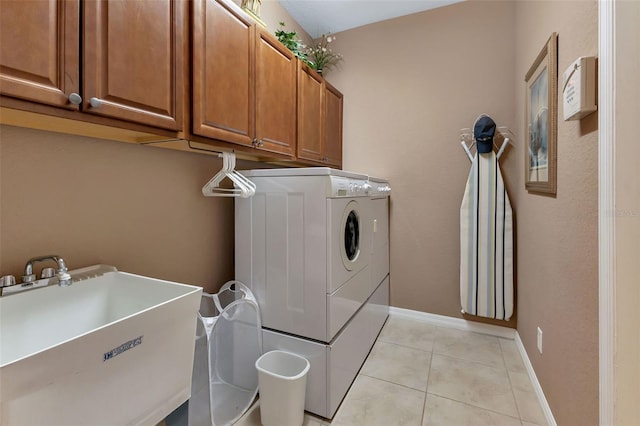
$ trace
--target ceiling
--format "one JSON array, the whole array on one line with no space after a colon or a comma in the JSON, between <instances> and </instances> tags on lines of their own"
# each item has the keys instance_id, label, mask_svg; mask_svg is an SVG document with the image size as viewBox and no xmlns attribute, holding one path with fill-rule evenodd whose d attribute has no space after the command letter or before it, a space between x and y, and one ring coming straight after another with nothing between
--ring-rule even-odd
<instances>
[{"instance_id":1,"label":"ceiling","mask_svg":"<svg viewBox=\"0 0 640 426\"><path fill-rule=\"evenodd\" d=\"M296 20L311 37L316 38L324 34L335 33L380 21L411 14L459 2L464 0L278 0L285 10Z\"/></svg>"}]
</instances>

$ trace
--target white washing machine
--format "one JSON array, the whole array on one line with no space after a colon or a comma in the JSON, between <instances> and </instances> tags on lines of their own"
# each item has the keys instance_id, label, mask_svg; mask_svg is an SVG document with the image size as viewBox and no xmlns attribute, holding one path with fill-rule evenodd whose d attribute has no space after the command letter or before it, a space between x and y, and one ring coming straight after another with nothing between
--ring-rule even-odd
<instances>
[{"instance_id":1,"label":"white washing machine","mask_svg":"<svg viewBox=\"0 0 640 426\"><path fill-rule=\"evenodd\" d=\"M251 288L260 306L263 326L263 350L287 350L305 356L310 362L305 409L321 416L331 418L356 375L386 319L388 310L371 309L370 300L385 300L385 294L373 295L377 287L372 285L370 265L373 223L371 218L368 176L327 168L299 168L295 169L264 169L241 172L256 184L256 195L247 199L235 199L235 277Z\"/></svg>"}]
</instances>

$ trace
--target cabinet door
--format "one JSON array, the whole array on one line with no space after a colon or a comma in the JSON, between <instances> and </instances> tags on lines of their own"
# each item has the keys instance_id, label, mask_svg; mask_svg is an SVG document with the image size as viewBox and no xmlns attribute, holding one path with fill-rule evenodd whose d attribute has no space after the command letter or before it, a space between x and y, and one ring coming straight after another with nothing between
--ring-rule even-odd
<instances>
[{"instance_id":1,"label":"cabinet door","mask_svg":"<svg viewBox=\"0 0 640 426\"><path fill-rule=\"evenodd\" d=\"M343 95L339 91L329 84L325 82L323 127L323 144L324 162L332 166L341 168L342 162L343 109Z\"/></svg>"},{"instance_id":2,"label":"cabinet door","mask_svg":"<svg viewBox=\"0 0 640 426\"><path fill-rule=\"evenodd\" d=\"M79 94L79 0L2 0L0 7L0 92L4 95L71 109L78 109L78 105L69 102L68 98L71 93Z\"/></svg>"},{"instance_id":3,"label":"cabinet door","mask_svg":"<svg viewBox=\"0 0 640 426\"><path fill-rule=\"evenodd\" d=\"M88 112L173 130L180 130L182 122L183 96L183 73L184 49L183 45L185 9L187 5L184 0L161 0L147 1L125 0L112 1L102 0L87 0L83 2L84 12L84 38L83 109Z\"/></svg>"},{"instance_id":4,"label":"cabinet door","mask_svg":"<svg viewBox=\"0 0 640 426\"><path fill-rule=\"evenodd\" d=\"M246 15L231 1L221 0L193 0L193 134L243 145L251 146L253 142L255 109L254 82L255 27Z\"/></svg>"},{"instance_id":5,"label":"cabinet door","mask_svg":"<svg viewBox=\"0 0 640 426\"><path fill-rule=\"evenodd\" d=\"M260 29L257 35L256 42L256 133L257 145L260 149L290 155L294 154L296 135L296 59L292 52L280 43L266 31Z\"/></svg>"},{"instance_id":6,"label":"cabinet door","mask_svg":"<svg viewBox=\"0 0 640 426\"><path fill-rule=\"evenodd\" d=\"M323 86L321 77L307 66L299 62L298 71L298 137L297 154L298 158L317 162L321 162L323 157L322 146L322 116Z\"/></svg>"}]
</instances>

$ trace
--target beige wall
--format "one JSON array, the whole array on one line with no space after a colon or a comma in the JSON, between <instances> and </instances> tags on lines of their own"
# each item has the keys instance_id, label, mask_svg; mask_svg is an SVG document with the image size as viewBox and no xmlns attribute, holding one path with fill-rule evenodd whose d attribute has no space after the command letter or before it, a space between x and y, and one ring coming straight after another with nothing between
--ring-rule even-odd
<instances>
[{"instance_id":1,"label":"beige wall","mask_svg":"<svg viewBox=\"0 0 640 426\"><path fill-rule=\"evenodd\" d=\"M638 309L640 303L640 221L640 146L637 141L637 122L640 115L640 82L638 82L638 71L640 67L640 38L638 28L640 20L640 1L618 1L616 8L616 64L618 76L615 82L616 88L616 134L615 155L616 173L615 177L616 231L616 263L615 267L616 281L616 329L615 370L617 399L616 404L616 425L635 425L640 423L640 406L637 401L640 394L640 313Z\"/></svg>"},{"instance_id":2,"label":"beige wall","mask_svg":"<svg viewBox=\"0 0 640 426\"><path fill-rule=\"evenodd\" d=\"M0 185L2 194L0 208L0 270L2 274L22 275L25 262L31 257L54 253L64 257L71 269L98 263L114 265L120 270L202 286L211 293L233 276L233 200L225 198L204 198L200 189L222 166L217 157L152 148L136 145L5 126L0 126Z\"/></svg>"},{"instance_id":3,"label":"beige wall","mask_svg":"<svg viewBox=\"0 0 640 426\"><path fill-rule=\"evenodd\" d=\"M513 96L514 6L512 2L465 2L434 10L399 18L339 33L332 49L345 57L338 69L329 72L327 78L344 93L344 168L392 179L391 214L391 301L394 306L456 317L460 317L459 286L459 210L470 164L459 143L459 128L471 127L479 114L488 112L500 126L514 127ZM521 163L520 158L513 155L509 149L502 164ZM512 183L506 179L509 190Z\"/></svg>"},{"instance_id":4,"label":"beige wall","mask_svg":"<svg viewBox=\"0 0 640 426\"><path fill-rule=\"evenodd\" d=\"M469 165L458 143L458 129L471 126L478 114L485 112L515 133L515 141L501 162L505 179L514 206L517 230L517 327L558 424L596 424L598 420L597 141L597 113L579 121L558 122L558 195L554 198L527 194L523 183L524 75L552 32L559 32L559 64L560 74L579 55L597 55L597 10L595 1L567 2L535 1L499 2L471 1L339 33L333 48L346 58L338 69L329 73L327 78L345 93L344 158L345 168L391 178L393 188L391 218L391 289L392 305L460 318L458 212ZM544 333L543 356L536 351L536 328L540 326Z\"/></svg>"},{"instance_id":5,"label":"beige wall","mask_svg":"<svg viewBox=\"0 0 640 426\"><path fill-rule=\"evenodd\" d=\"M598 419L598 295L597 198L598 194L597 151L597 112L579 121L562 121L562 109L559 105L558 132L558 185L556 198L528 194L524 189L522 168L511 174L517 181L516 205L519 214L518 229L519 307L518 330L558 424L596 424ZM524 117L524 88L522 78L551 33L558 32L558 66L560 75L572 61L582 55L597 56L597 5L596 1L564 2L519 2L516 11L516 75L521 76L515 87L517 117ZM536 347L536 327L543 329L543 355L538 354ZM518 120L518 134L524 135L524 120ZM524 155L521 143L516 154L520 159Z\"/></svg>"}]
</instances>

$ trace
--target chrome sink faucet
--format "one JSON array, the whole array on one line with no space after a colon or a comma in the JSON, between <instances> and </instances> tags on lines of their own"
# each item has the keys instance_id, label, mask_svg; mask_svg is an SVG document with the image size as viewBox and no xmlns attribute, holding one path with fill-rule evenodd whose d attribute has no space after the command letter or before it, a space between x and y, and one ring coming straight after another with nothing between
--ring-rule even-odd
<instances>
[{"instance_id":1,"label":"chrome sink faucet","mask_svg":"<svg viewBox=\"0 0 640 426\"><path fill-rule=\"evenodd\" d=\"M58 268L55 276L58 278L58 285L63 286L67 286L72 284L72 278L68 271L68 269L63 258L56 255L48 255L46 256L41 256L32 258L26 263L25 272L22 278L23 283L32 283L36 281L36 276L33 272L33 263L51 260L57 263Z\"/></svg>"}]
</instances>

